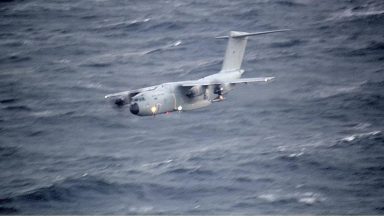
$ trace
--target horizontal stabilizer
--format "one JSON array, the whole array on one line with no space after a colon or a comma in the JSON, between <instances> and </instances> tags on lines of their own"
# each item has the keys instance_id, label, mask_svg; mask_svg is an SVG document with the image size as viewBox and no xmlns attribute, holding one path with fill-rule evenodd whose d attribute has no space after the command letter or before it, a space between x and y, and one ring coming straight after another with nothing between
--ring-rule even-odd
<instances>
[{"instance_id":1,"label":"horizontal stabilizer","mask_svg":"<svg viewBox=\"0 0 384 216\"><path fill-rule=\"evenodd\" d=\"M267 82L275 78L273 77L258 77L256 78L242 78L227 82L213 82L195 81L187 81L181 84L182 87L186 87L201 86L219 85L224 84L237 84L241 83L260 82Z\"/></svg>"},{"instance_id":2,"label":"horizontal stabilizer","mask_svg":"<svg viewBox=\"0 0 384 216\"><path fill-rule=\"evenodd\" d=\"M250 33L246 32L231 31L229 36L221 36L215 38L219 39L232 38L238 38L250 36L253 36L267 34L280 32L291 31L291 29L279 29L281 30L276 30L266 31Z\"/></svg>"},{"instance_id":3,"label":"horizontal stabilizer","mask_svg":"<svg viewBox=\"0 0 384 216\"><path fill-rule=\"evenodd\" d=\"M234 84L243 83L258 82L267 82L275 78L273 77L259 77L257 78L241 78L231 82L229 83Z\"/></svg>"}]
</instances>

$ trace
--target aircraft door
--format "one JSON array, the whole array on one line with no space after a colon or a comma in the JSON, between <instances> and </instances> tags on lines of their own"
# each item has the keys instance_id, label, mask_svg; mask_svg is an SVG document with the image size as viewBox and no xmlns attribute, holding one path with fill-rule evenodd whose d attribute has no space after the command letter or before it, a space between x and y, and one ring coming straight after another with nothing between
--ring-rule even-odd
<instances>
[{"instance_id":1,"label":"aircraft door","mask_svg":"<svg viewBox=\"0 0 384 216\"><path fill-rule=\"evenodd\" d=\"M175 110L176 98L174 94L172 93L173 94L168 94L163 97L161 101L160 99L161 104L160 108L161 112L170 112Z\"/></svg>"}]
</instances>

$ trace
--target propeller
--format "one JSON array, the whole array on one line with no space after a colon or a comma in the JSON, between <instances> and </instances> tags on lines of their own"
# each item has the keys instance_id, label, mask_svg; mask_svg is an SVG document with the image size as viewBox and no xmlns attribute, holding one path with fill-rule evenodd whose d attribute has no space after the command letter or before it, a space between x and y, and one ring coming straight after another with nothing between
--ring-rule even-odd
<instances>
[{"instance_id":1,"label":"propeller","mask_svg":"<svg viewBox=\"0 0 384 216\"><path fill-rule=\"evenodd\" d=\"M219 84L220 85L216 85L214 88L214 94L217 94L217 97L214 99L212 100L215 102L219 102L223 100L224 100L223 94L224 88Z\"/></svg>"},{"instance_id":2,"label":"propeller","mask_svg":"<svg viewBox=\"0 0 384 216\"><path fill-rule=\"evenodd\" d=\"M223 93L224 88L220 85L216 85L214 89L214 93L218 95L219 96L221 96Z\"/></svg>"},{"instance_id":3,"label":"propeller","mask_svg":"<svg viewBox=\"0 0 384 216\"><path fill-rule=\"evenodd\" d=\"M194 86L188 90L185 95L190 98L196 97L201 95L204 94L205 90L202 86Z\"/></svg>"},{"instance_id":4,"label":"propeller","mask_svg":"<svg viewBox=\"0 0 384 216\"><path fill-rule=\"evenodd\" d=\"M125 105L128 104L127 101L122 98L117 98L111 101L113 104L115 108L121 108Z\"/></svg>"}]
</instances>

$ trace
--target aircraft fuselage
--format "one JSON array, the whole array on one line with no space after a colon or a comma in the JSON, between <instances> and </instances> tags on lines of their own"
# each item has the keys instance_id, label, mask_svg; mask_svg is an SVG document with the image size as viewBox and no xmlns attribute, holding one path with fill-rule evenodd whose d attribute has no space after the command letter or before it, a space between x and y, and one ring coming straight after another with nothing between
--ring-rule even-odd
<instances>
[{"instance_id":1,"label":"aircraft fuselage","mask_svg":"<svg viewBox=\"0 0 384 216\"><path fill-rule=\"evenodd\" d=\"M214 86L197 86L187 90L179 89L182 82L174 82L164 83L153 87L153 89L140 93L132 97L130 108L131 113L140 116L147 116L176 111L183 111L196 109L205 107L216 101L221 101L221 98L218 98L218 95L223 95L229 92L232 88L234 84L226 84L228 81L240 78L244 71L243 69L229 73L218 73L202 78L196 81L223 83L223 84ZM217 93L221 90L220 94Z\"/></svg>"}]
</instances>

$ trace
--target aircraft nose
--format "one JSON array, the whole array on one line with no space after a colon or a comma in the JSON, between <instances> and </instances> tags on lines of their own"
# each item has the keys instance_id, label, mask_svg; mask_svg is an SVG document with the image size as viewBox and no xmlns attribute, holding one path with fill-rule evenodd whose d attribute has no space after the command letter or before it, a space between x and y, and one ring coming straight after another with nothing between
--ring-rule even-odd
<instances>
[{"instance_id":1,"label":"aircraft nose","mask_svg":"<svg viewBox=\"0 0 384 216\"><path fill-rule=\"evenodd\" d=\"M135 115L137 115L139 112L139 107L137 103L133 103L135 104L130 105L130 112Z\"/></svg>"}]
</instances>

